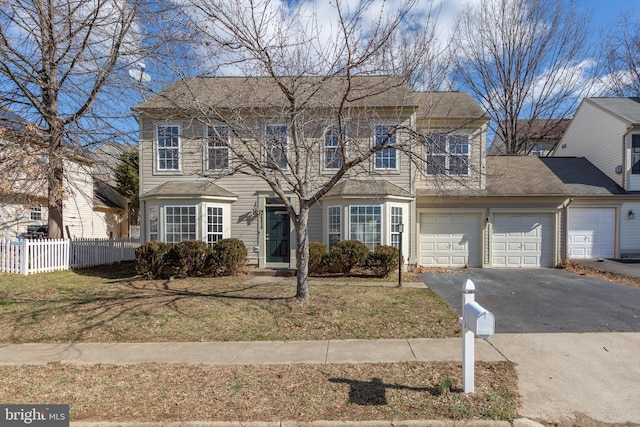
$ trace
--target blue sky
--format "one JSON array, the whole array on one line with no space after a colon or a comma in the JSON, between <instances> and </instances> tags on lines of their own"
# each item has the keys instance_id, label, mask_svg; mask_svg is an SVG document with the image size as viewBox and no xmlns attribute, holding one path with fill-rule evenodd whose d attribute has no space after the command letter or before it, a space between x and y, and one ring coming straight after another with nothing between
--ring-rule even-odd
<instances>
[{"instance_id":1,"label":"blue sky","mask_svg":"<svg viewBox=\"0 0 640 427\"><path fill-rule=\"evenodd\" d=\"M578 7L586 7L591 10L592 16L592 22L594 25L594 36L599 36L600 30L609 25L614 25L621 13L630 12L634 17L638 18L640 15L640 2L637 0L577 0Z\"/></svg>"}]
</instances>

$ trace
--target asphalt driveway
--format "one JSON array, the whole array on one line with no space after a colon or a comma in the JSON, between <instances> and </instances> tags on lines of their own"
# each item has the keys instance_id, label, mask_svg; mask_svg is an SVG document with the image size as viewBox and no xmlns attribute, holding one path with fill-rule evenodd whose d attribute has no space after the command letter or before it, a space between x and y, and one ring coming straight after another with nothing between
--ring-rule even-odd
<instances>
[{"instance_id":1,"label":"asphalt driveway","mask_svg":"<svg viewBox=\"0 0 640 427\"><path fill-rule=\"evenodd\" d=\"M460 314L461 310L461 288L467 277L474 282L476 289L476 301L494 314L496 321L496 333L620 332L640 332L640 288L589 278L558 269L460 269L451 274L439 273L421 273L420 278L446 302Z\"/></svg>"}]
</instances>

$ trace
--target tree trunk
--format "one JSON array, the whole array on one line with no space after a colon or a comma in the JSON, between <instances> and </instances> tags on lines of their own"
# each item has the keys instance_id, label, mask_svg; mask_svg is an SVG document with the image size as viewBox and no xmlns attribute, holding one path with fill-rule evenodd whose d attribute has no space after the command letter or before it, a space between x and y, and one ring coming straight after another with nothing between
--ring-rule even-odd
<instances>
[{"instance_id":1,"label":"tree trunk","mask_svg":"<svg viewBox=\"0 0 640 427\"><path fill-rule=\"evenodd\" d=\"M299 301L308 301L310 298L308 282L308 278L309 272L308 268L309 246L308 227L309 211L309 207L301 207L299 214L294 222L294 226L296 231L296 241L297 245L296 252L297 283L296 298Z\"/></svg>"},{"instance_id":2,"label":"tree trunk","mask_svg":"<svg viewBox=\"0 0 640 427\"><path fill-rule=\"evenodd\" d=\"M51 139L49 143L49 166L47 179L48 181L48 237L56 239L64 238L63 218L64 172L62 154L62 131L51 131Z\"/></svg>"}]
</instances>

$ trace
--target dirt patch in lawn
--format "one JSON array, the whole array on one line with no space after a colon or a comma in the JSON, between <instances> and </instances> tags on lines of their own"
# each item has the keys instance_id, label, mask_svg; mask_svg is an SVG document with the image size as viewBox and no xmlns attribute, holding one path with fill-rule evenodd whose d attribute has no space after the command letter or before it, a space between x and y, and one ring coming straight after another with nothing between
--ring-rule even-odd
<instances>
[{"instance_id":1,"label":"dirt patch in lawn","mask_svg":"<svg viewBox=\"0 0 640 427\"><path fill-rule=\"evenodd\" d=\"M561 265L562 268L570 272L588 277L598 278L599 279L623 284L631 286L640 287L640 278L636 278L610 272L603 271L587 267L575 262L566 262Z\"/></svg>"},{"instance_id":2,"label":"dirt patch in lawn","mask_svg":"<svg viewBox=\"0 0 640 427\"><path fill-rule=\"evenodd\" d=\"M452 362L426 363L405 363L349 365L255 365L247 366L173 365L153 364L129 366L71 366L67 365L0 367L0 402L38 402L70 404L72 421L229 421L328 420L481 419L514 420L519 402L514 365L504 362L489 363L481 362L476 364L475 393L466 394L461 391L461 364Z\"/></svg>"}]
</instances>

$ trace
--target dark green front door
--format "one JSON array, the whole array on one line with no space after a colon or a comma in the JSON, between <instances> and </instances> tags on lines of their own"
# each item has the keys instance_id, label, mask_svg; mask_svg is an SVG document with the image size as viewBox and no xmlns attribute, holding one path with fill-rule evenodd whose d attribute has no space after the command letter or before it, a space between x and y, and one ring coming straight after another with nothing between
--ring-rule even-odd
<instances>
[{"instance_id":1,"label":"dark green front door","mask_svg":"<svg viewBox=\"0 0 640 427\"><path fill-rule=\"evenodd\" d=\"M290 247L289 243L290 225L289 215L284 207L267 207L266 210L266 262L271 263L289 263L290 259Z\"/></svg>"}]
</instances>

